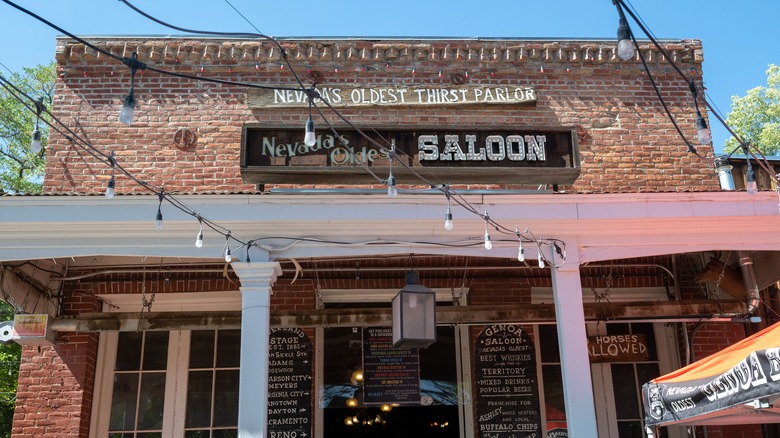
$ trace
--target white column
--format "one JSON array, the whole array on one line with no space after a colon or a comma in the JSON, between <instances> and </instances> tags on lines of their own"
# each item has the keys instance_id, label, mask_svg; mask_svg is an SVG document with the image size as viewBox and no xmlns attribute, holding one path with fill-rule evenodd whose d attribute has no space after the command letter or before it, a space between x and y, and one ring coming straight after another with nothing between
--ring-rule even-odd
<instances>
[{"instance_id":1,"label":"white column","mask_svg":"<svg viewBox=\"0 0 780 438\"><path fill-rule=\"evenodd\" d=\"M570 249L565 265L560 268L552 267L552 279L562 373L567 427L570 438L590 438L598 436L590 364L587 349L587 341L578 258L575 249Z\"/></svg>"},{"instance_id":2,"label":"white column","mask_svg":"<svg viewBox=\"0 0 780 438\"><path fill-rule=\"evenodd\" d=\"M242 307L239 398L238 423L238 438L263 438L267 437L268 401L268 364L271 288L281 271L280 265L275 262L262 262L258 263L233 263L232 267L241 281Z\"/></svg>"}]
</instances>

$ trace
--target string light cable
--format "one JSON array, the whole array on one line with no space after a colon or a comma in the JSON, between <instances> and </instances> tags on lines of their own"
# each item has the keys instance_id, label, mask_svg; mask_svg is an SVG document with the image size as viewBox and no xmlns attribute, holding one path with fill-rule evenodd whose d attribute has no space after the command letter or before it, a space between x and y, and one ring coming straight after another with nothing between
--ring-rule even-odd
<instances>
[{"instance_id":1,"label":"string light cable","mask_svg":"<svg viewBox=\"0 0 780 438\"><path fill-rule=\"evenodd\" d=\"M298 91L299 88L265 85L254 83L250 83L225 80L201 76L189 75L159 68L143 62L139 61L135 66L139 70L147 70L164 75L197 81L216 83L226 85L231 85L251 88L290 91ZM5 3L60 32L72 39L101 54L107 57L118 61L126 65L133 62L131 58L124 57L116 55L97 46L84 39L77 36L56 25L31 11L16 4L9 0L0 0ZM286 55L283 51L282 56L286 61ZM265 36L270 42L274 40Z\"/></svg>"},{"instance_id":2,"label":"string light cable","mask_svg":"<svg viewBox=\"0 0 780 438\"><path fill-rule=\"evenodd\" d=\"M684 133L683 133L676 120L669 109L651 72L650 71L645 58L633 33L634 32L630 32L630 37L632 41L649 80L655 93L665 112L681 139L683 140L687 147L688 152L693 154L700 158L703 158L692 144L688 140ZM615 0L619 2L621 0Z\"/></svg>"},{"instance_id":3,"label":"string light cable","mask_svg":"<svg viewBox=\"0 0 780 438\"><path fill-rule=\"evenodd\" d=\"M757 156L753 153L753 149L760 151L758 148L753 147L743 139L726 123L725 119L711 101L705 90L703 89L705 106L715 117L718 121L738 143L741 147L734 150L742 148L750 153L745 155L753 156L765 171L780 184L780 179L765 160L759 160ZM641 18L632 8L626 5L626 0L613 0L621 4L651 42L667 60L682 79L690 84L691 80L674 61L674 60L660 44Z\"/></svg>"},{"instance_id":4,"label":"string light cable","mask_svg":"<svg viewBox=\"0 0 780 438\"><path fill-rule=\"evenodd\" d=\"M3 1L28 14L50 26L62 32L72 38L101 53L106 53L106 55L119 60L126 64L135 62L130 59L114 56L85 41L45 20L38 16L18 6L7 0ZM158 194L161 200L165 200L172 204L176 204L178 200L173 196L161 190L156 189L136 178L132 177L132 175L117 164L117 167L130 177L136 182ZM367 135L348 120L339 112L330 106L329 102L319 99L323 102L351 127L374 145L380 148L380 150L386 150L386 148L378 143ZM254 86L257 88L291 89L283 87L265 87L254 84L245 84L229 81L219 81L209 80L206 82L214 82L227 83L235 85L243 85ZM203 222L216 231L225 228L203 218ZM149 68L149 66L139 61L140 64L135 68L144 69L148 69L152 71L160 70L162 74L170 73L159 69ZM429 181L420 175L401 160L398 160L413 173L433 187ZM462 206L468 206L467 210L473 211L474 209L465 200L459 199L455 202ZM221 232L226 236L227 240L231 239L236 240L243 245L251 246L256 245L254 242L242 242L231 236L228 239L227 233ZM194 217L196 213L181 206L176 207ZM185 75L179 75L182 77L187 77L196 80L205 80L201 77ZM498 229L503 227L493 221L488 217L486 222L490 222ZM269 40L278 45L276 41L263 35L256 35ZM207 33L224 35L228 33L221 33L194 31L198 33ZM286 54L282 51L284 59L289 66L289 61L286 57ZM323 115L314 101L313 103L318 112ZM234 36L241 35L247 35L245 32L238 34L230 34ZM291 64L289 69L295 74ZM301 81L296 74L296 80ZM461 196L450 190L449 192ZM333 127L328 123L331 128ZM382 182L379 178L378 181ZM128 2L121 0L126 3ZM102 161L107 161L107 159ZM478 212L477 214L481 216Z\"/></svg>"}]
</instances>

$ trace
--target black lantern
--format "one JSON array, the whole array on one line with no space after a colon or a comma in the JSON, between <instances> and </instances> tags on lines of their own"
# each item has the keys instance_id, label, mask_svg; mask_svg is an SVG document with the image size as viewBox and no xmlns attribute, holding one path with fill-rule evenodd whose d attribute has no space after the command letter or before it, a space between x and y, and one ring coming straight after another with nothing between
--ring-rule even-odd
<instances>
[{"instance_id":1,"label":"black lantern","mask_svg":"<svg viewBox=\"0 0 780 438\"><path fill-rule=\"evenodd\" d=\"M392 300L393 330L393 347L414 348L423 348L427 347L436 341L435 292L419 283L419 277L416 271L406 273L406 284Z\"/></svg>"}]
</instances>

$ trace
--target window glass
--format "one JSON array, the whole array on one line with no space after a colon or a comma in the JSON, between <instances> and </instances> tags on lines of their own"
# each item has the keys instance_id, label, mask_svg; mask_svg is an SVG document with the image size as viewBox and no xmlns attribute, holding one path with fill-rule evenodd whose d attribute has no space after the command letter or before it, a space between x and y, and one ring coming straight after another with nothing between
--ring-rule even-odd
<instances>
[{"instance_id":1,"label":"window glass","mask_svg":"<svg viewBox=\"0 0 780 438\"><path fill-rule=\"evenodd\" d=\"M158 331L156 332L147 332L145 336L145 347L143 365L143 370L165 370L167 365L168 344L169 332Z\"/></svg>"},{"instance_id":2,"label":"window glass","mask_svg":"<svg viewBox=\"0 0 780 438\"><path fill-rule=\"evenodd\" d=\"M189 368L212 368L214 361L214 354L215 348L214 344L215 340L215 331L211 330L197 330L191 332L190 347Z\"/></svg>"},{"instance_id":3,"label":"window glass","mask_svg":"<svg viewBox=\"0 0 780 438\"><path fill-rule=\"evenodd\" d=\"M150 438L161 437L162 423L164 408L167 360L169 332L161 331L159 332L123 332L118 335L116 362L109 426L109 438Z\"/></svg>"},{"instance_id":4,"label":"window glass","mask_svg":"<svg viewBox=\"0 0 780 438\"><path fill-rule=\"evenodd\" d=\"M143 336L143 332L122 332L119 336L117 351L115 370L119 371L134 370L139 370L141 362L141 353Z\"/></svg>"},{"instance_id":5,"label":"window glass","mask_svg":"<svg viewBox=\"0 0 780 438\"><path fill-rule=\"evenodd\" d=\"M185 438L226 438L237 437L238 400L240 351L240 330L200 330L192 332L190 341L191 347L189 364L187 402L185 417Z\"/></svg>"}]
</instances>

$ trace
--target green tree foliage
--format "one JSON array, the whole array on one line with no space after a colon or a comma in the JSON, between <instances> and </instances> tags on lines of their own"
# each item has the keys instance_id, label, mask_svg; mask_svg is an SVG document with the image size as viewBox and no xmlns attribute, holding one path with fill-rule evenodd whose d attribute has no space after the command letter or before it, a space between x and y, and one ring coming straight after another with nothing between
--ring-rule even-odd
<instances>
[{"instance_id":1,"label":"green tree foliage","mask_svg":"<svg viewBox=\"0 0 780 438\"><path fill-rule=\"evenodd\" d=\"M21 347L14 342L9 342L4 344L0 342L0 438L11 437L12 423L16 397L17 383L21 353ZM6 321L13 320L14 310L10 305L0 300L0 321Z\"/></svg>"},{"instance_id":2,"label":"green tree foliage","mask_svg":"<svg viewBox=\"0 0 780 438\"><path fill-rule=\"evenodd\" d=\"M766 72L767 76L767 86L760 86L747 91L746 95L741 97L737 96L732 96L732 110L726 119L727 124L745 141L761 151L766 155L777 155L780 150L780 67L772 63ZM724 149L729 152L740 146L734 138L730 138L726 143Z\"/></svg>"},{"instance_id":3,"label":"green tree foliage","mask_svg":"<svg viewBox=\"0 0 780 438\"><path fill-rule=\"evenodd\" d=\"M24 106L35 108L34 104L16 92L12 93L7 88L0 88L0 192L23 193L31 193L40 192L44 173L45 147L37 154L31 152L30 145L33 131L36 125L36 113ZM46 108L50 108L53 98L55 78L55 66L52 64L26 68L5 78L25 93L35 99L41 99ZM38 124L41 135L41 143L45 146L47 142L49 129L43 121Z\"/></svg>"}]
</instances>

